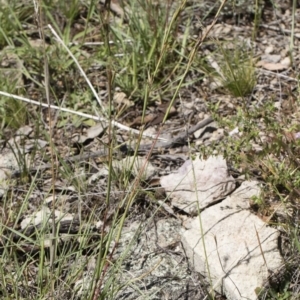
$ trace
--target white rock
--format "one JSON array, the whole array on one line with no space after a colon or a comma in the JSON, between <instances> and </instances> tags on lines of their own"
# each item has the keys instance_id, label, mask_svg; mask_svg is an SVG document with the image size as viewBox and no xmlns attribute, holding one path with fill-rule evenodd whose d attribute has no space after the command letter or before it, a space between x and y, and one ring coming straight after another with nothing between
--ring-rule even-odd
<instances>
[{"instance_id":1,"label":"white rock","mask_svg":"<svg viewBox=\"0 0 300 300\"><path fill-rule=\"evenodd\" d=\"M198 211L198 204L200 209L202 209L218 201L223 198L235 188L235 183L233 177L228 175L226 162L223 157L220 156L210 157L206 160L201 160L198 158L192 161L188 160L178 169L177 173L161 177L160 183L172 201L172 205L185 211L190 214L196 214Z\"/></svg>"},{"instance_id":2,"label":"white rock","mask_svg":"<svg viewBox=\"0 0 300 300\"><path fill-rule=\"evenodd\" d=\"M214 289L225 295L230 300L235 300L246 299L251 300L258 299L254 289L263 286L268 276L268 270L276 271L281 266L283 262L278 249L278 238L279 234L277 230L267 227L265 223L247 209L249 206L249 201L252 196L259 196L259 189L256 182L244 182L233 194L221 202L204 210L200 215L192 220L189 224L189 229L184 232L182 236L182 242L189 260L196 270L208 278L210 277ZM265 265L264 258L266 259L267 265Z\"/></svg>"},{"instance_id":3,"label":"white rock","mask_svg":"<svg viewBox=\"0 0 300 300\"><path fill-rule=\"evenodd\" d=\"M51 210L46 206L42 206L41 210L37 211L33 214L23 219L23 220L20 225L21 225L21 229L25 229L27 227L31 225L36 226L41 224L46 223L52 220L52 210ZM64 212L58 210L54 210L54 214L56 222L66 221L70 221L71 222L74 218L75 217L71 214L63 213Z\"/></svg>"},{"instance_id":4,"label":"white rock","mask_svg":"<svg viewBox=\"0 0 300 300\"><path fill-rule=\"evenodd\" d=\"M280 63L283 65L290 66L291 62L290 57L286 56L288 57L286 57L283 59L282 59Z\"/></svg>"},{"instance_id":5,"label":"white rock","mask_svg":"<svg viewBox=\"0 0 300 300\"><path fill-rule=\"evenodd\" d=\"M272 54L274 55L268 54L264 54L266 55L262 55L261 59L266 62L271 63L278 63L280 61L281 57L282 56L278 55Z\"/></svg>"},{"instance_id":6,"label":"white rock","mask_svg":"<svg viewBox=\"0 0 300 300\"><path fill-rule=\"evenodd\" d=\"M3 154L0 154L0 197L2 197L5 193L8 187L8 177L11 175L12 171L18 170L19 168L19 163L16 157L18 152L16 152L15 151L16 155L12 152L10 151ZM17 150L18 149L14 150L17 151Z\"/></svg>"},{"instance_id":7,"label":"white rock","mask_svg":"<svg viewBox=\"0 0 300 300\"><path fill-rule=\"evenodd\" d=\"M271 54L274 50L273 46L271 45L272 46L268 46L265 50L265 54Z\"/></svg>"},{"instance_id":8,"label":"white rock","mask_svg":"<svg viewBox=\"0 0 300 300\"><path fill-rule=\"evenodd\" d=\"M123 172L131 171L133 176L141 176L141 179L145 179L146 180L148 179L155 174L156 170L154 166L144 157L140 157L139 156L135 157L127 157L119 161L118 160L114 160L112 164L113 168L114 168L115 172Z\"/></svg>"}]
</instances>

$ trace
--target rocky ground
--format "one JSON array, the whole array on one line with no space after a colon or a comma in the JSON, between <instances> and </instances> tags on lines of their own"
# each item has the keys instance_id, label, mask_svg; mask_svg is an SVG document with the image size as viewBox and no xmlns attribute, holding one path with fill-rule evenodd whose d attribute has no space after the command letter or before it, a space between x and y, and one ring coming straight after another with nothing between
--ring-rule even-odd
<instances>
[{"instance_id":1,"label":"rocky ground","mask_svg":"<svg viewBox=\"0 0 300 300\"><path fill-rule=\"evenodd\" d=\"M297 261L287 227L297 224L299 195L297 179L288 178L284 186L270 160L291 170L292 178L299 166L297 136L299 131L298 86L299 62L299 8L296 2L294 16L291 1L259 1L258 5L237 1L228 1L217 19L218 3L208 1L188 1L180 14L175 40L182 42L186 39L184 57L178 64L178 57L169 54L163 68L152 77L140 71L149 67L150 61L140 66L137 81L130 66L133 60L123 61L127 44L112 45L110 51L114 54L107 59L107 41L103 34L107 24L127 28L133 9L129 2L114 1L110 2L111 15L106 15L108 1L100 1L94 8L104 19L90 17L90 7L82 4L72 17L70 7L53 6L51 13L36 21L33 6L14 4L20 20L25 15L21 31L8 27L8 38L1 41L1 89L43 103L46 107L23 104L15 99L14 105L1 104L2 123L0 163L1 167L1 232L0 247L2 274L0 292L4 299L40 299L47 297L66 299L211 299L226 299L225 295L211 292L211 282L204 276L196 272L182 244L182 236L186 228L184 224L194 216L175 203L161 183L163 176L177 173L187 161L197 157L206 158L218 153L227 159L228 172L234 181L234 191L247 179L259 181L265 198L249 205L248 211L280 232L283 248L281 252L288 275L276 276L278 291L272 292L275 284L266 284L267 290L261 293L261 299L276 299L275 294L297 298L299 288ZM71 48L97 93L98 99L92 94L74 62L62 51L49 28L40 25L46 22L57 25L55 29L65 33L65 43ZM113 126L71 113L47 107L47 97L52 106L65 107L82 114L99 115L100 111L110 113L117 125ZM189 54L209 29L208 36L198 48L192 63L175 98L178 79L187 70ZM57 225L56 230L57 251L55 264L51 266L51 254L54 214ZM44 76L45 63L40 28L44 28L45 41L50 77ZM169 1L168 23L180 3ZM243 79L238 87L234 86L231 69L241 70L233 75ZM153 79L150 92L146 94L147 75ZM156 3L152 12L159 14L161 3ZM278 209L279 200L284 198L285 210ZM48 281L51 271L56 275L49 282L55 282L54 289ZM114 34L126 39L117 29ZM45 88L49 79L49 97ZM137 56L137 64L145 63ZM204 120L211 121L196 128ZM189 25L189 35L185 34ZM277 191L270 189L276 185Z\"/></svg>"}]
</instances>

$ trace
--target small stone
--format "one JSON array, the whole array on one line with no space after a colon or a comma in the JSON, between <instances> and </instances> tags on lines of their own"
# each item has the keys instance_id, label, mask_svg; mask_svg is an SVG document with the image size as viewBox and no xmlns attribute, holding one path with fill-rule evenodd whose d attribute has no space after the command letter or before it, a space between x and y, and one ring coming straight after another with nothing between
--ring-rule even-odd
<instances>
[{"instance_id":1,"label":"small stone","mask_svg":"<svg viewBox=\"0 0 300 300\"><path fill-rule=\"evenodd\" d=\"M274 50L273 46L268 46L265 50L265 54L271 54Z\"/></svg>"}]
</instances>

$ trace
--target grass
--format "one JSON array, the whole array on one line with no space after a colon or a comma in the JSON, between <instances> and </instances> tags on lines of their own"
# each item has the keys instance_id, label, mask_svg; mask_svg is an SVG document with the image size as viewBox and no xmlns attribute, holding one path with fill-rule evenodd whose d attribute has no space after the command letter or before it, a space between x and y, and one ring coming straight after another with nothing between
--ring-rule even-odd
<instances>
[{"instance_id":1,"label":"grass","mask_svg":"<svg viewBox=\"0 0 300 300\"><path fill-rule=\"evenodd\" d=\"M253 60L253 56L249 50L247 50L245 46L241 45L233 45L233 50L232 48L224 49L224 46L220 45L219 51L222 57L222 61L220 66L221 74L220 74L222 86L230 93L235 97L244 97L249 96L252 92L256 84L256 77L254 64Z\"/></svg>"},{"instance_id":2,"label":"grass","mask_svg":"<svg viewBox=\"0 0 300 300\"><path fill-rule=\"evenodd\" d=\"M172 102L190 88L199 87L202 80L209 78L221 84L217 92L228 95L239 102L230 116L224 116L222 102L210 103L210 111L221 125L229 131L237 126L243 135L226 137L225 142L198 149L207 155L219 153L225 156L232 166L247 178L259 178L264 184L264 193L260 199L253 199L252 211L259 215L269 217L273 226L281 226L290 246L287 252L287 265L291 276L284 275L283 285L276 289L272 286L260 291L262 299L284 299L297 295L291 286L296 278L299 249L297 225L292 217L298 213L299 183L298 157L299 141L292 138L291 133L300 130L273 105L272 94L259 107L252 106L250 100L257 84L257 78L252 51L237 40L228 44L214 41L215 50L213 54L219 68L211 68L199 47L207 40L191 37L192 19L183 17L185 10L190 9L188 1L168 1L163 5L150 0L128 0L122 7L124 13L121 19L95 2L71 1L70 5L54 1L37 1L38 15L32 2L12 2L4 4L0 17L0 54L3 61L11 59L14 64L3 67L4 76L0 77L0 90L37 100L45 104L74 110L78 113L93 114L113 121L134 112L132 108L118 105L113 101L115 91L122 91L143 117L157 104ZM124 168L113 165L113 150L120 146L120 136L111 121L106 125L106 132L94 140L107 149L106 170L93 180L89 179L99 166L92 160L70 164L64 162L62 157L92 147L93 143L85 145L74 142L72 135L82 133L95 122L89 118L41 107L30 106L6 97L0 97L1 139L7 140L22 126L29 125L35 129L28 139L37 142L41 139L49 142L47 147L36 147L32 153L32 162L47 160L53 164L50 170L30 174L23 151L15 152L24 175L9 181L9 186L1 201L1 257L0 294L3 299L115 299L132 288L143 297L147 296L138 283L161 266L159 260L133 280L124 267L134 252L140 233L160 212L154 200L146 202L148 193L151 200L155 198L147 189L143 171L150 158L134 172L134 163L130 161ZM20 225L25 216L46 210L39 226L28 225L21 230ZM128 239L124 230L137 215L145 219ZM292 210L292 215L286 214L279 220L274 203L280 203L287 210ZM49 22L73 54L73 59L48 27ZM253 31L256 31L261 18L257 0ZM288 100L294 109L298 109L299 99L290 93ZM94 90L89 87L78 66L83 69ZM143 137L128 137L139 144ZM74 219L66 219L71 212ZM56 161L61 161L61 167L56 166ZM217 20L211 15L210 23ZM51 222L56 212L56 222ZM217 14L213 8L210 14Z\"/></svg>"}]
</instances>

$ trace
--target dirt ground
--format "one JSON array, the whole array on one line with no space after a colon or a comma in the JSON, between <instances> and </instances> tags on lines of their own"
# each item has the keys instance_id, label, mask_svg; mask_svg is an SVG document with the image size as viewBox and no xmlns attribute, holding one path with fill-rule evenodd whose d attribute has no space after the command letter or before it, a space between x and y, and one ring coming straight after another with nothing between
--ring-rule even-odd
<instances>
[{"instance_id":1,"label":"dirt ground","mask_svg":"<svg viewBox=\"0 0 300 300\"><path fill-rule=\"evenodd\" d=\"M79 63L86 66L85 71L106 110L111 109L115 121L140 132L173 141L169 147L153 145L153 139L148 138L139 139L136 135L116 127L107 127L104 122L98 122L56 110L26 104L27 116L19 115L15 127L3 126L1 137L1 161L14 150L19 158L10 171L10 181L0 205L3 225L0 252L2 256L6 253L8 240L17 246L18 262L26 262L26 275L20 275L18 294L25 299L36 297L40 290L36 280L41 252L40 244L34 242L38 236L37 231L49 232L51 227L41 223L22 228L22 222L45 208L64 212L57 234L60 238L57 257L63 254L70 255L62 264L55 296L64 299L86 299L85 284L92 282L98 254L94 246L114 227L116 211L122 216L127 206L123 202L135 189L135 179L140 173L131 174L124 160L135 155L150 162L154 172L146 179L139 182L139 191L134 193L134 203L129 207L122 236L117 244L109 247L108 260L117 261L114 267L104 269L103 282L117 281L122 288L114 294L114 299L206 299L209 286L201 275L194 273L182 249L179 233L182 223L188 216L179 210L172 208L159 184L159 177L175 171L190 157L202 150L203 156L215 153L228 153L228 160L233 176L240 176L245 166L240 158L240 166L232 162L236 154L227 152L228 135L234 127L231 120L237 120L237 127L241 109L251 111L264 106L271 99L277 109L276 118L278 129L293 134L299 132L298 87L299 67L300 9L297 3L294 22L291 1L264 1L259 8L261 12L260 19L256 20L255 6L248 3L233 4L229 0L207 38L197 51L194 64L188 72L173 105L169 106L175 90L155 90L151 96L143 117L143 100L139 93L114 84L110 91L111 74L102 62L102 53L97 53L93 45L86 44L76 52ZM39 53L39 34L34 17L27 19L25 30L12 40L17 50L14 54L1 45L1 72L15 82L20 95L46 103L47 94L44 88L44 62ZM46 30L46 43L49 50L50 94L51 105L64 106L79 112L94 115L97 102L77 68L55 48L55 42L50 31ZM256 84L246 97L232 96L220 79L220 66L224 58L221 46L234 56L236 50L252 57L255 64ZM214 1L189 1L181 14L178 38L185 32L187 19L191 19L191 28L188 45L191 49L212 23L218 9ZM262 150L272 137L262 120L267 112L262 110L255 120L259 138L252 140L253 150ZM83 6L70 26L71 38L85 30L82 20L87 18L87 8ZM106 40L100 34L100 26L95 20L91 21L85 43L102 43ZM111 2L111 22L119 22L126 9L118 0ZM189 129L210 116L215 120L202 131L188 133ZM54 9L52 17L61 30L68 24L59 9ZM12 282L17 278L7 278L7 285L1 285L0 293L6 295L15 293ZM252 169L248 166L249 176L264 181L257 165L253 162ZM31 52L24 52L22 35L26 35L31 44ZM4 274L13 272L16 265L12 262L5 264ZM298 280L292 279L290 289L297 295ZM78 238L84 231L88 237L83 246ZM267 211L254 209L262 218L268 217ZM97 9L105 12L104 0L97 3ZM49 132L49 117L52 125L51 140L45 132ZM245 133L241 132L232 138L241 139ZM49 248L45 245L44 254L49 257ZM122 75L122 71L116 70L115 79ZM84 64L91 56L95 61ZM215 299L226 299L220 295L215 295ZM121 166L108 161L123 162ZM108 103L113 98L113 109ZM26 108L16 105L15 110ZM169 108L168 119L163 122ZM175 79L171 77L164 84ZM72 294L76 288L81 291ZM73 247L77 250L68 252ZM71 265L72 272L67 271Z\"/></svg>"}]
</instances>

